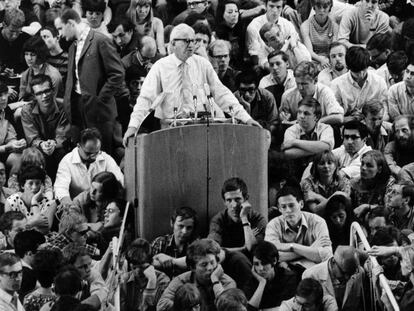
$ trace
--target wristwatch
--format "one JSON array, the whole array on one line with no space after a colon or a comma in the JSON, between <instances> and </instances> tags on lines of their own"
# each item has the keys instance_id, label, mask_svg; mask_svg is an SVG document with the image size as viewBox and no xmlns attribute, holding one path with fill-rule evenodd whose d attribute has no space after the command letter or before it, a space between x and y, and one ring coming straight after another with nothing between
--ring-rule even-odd
<instances>
[{"instance_id":1,"label":"wristwatch","mask_svg":"<svg viewBox=\"0 0 414 311\"><path fill-rule=\"evenodd\" d=\"M293 243L290 243L289 247L289 251L292 252L294 251L294 247Z\"/></svg>"}]
</instances>

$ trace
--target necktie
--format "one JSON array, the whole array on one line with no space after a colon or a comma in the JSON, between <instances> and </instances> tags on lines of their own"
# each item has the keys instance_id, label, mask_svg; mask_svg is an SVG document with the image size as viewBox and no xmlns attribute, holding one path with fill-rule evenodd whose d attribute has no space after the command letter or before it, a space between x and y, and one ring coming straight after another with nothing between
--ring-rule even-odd
<instances>
[{"instance_id":1,"label":"necktie","mask_svg":"<svg viewBox=\"0 0 414 311\"><path fill-rule=\"evenodd\" d=\"M18 309L17 305L18 307L17 299L19 298L15 295L13 295L11 300L11 304L15 307L16 311Z\"/></svg>"},{"instance_id":2,"label":"necktie","mask_svg":"<svg viewBox=\"0 0 414 311\"><path fill-rule=\"evenodd\" d=\"M180 69L181 81L181 85L180 98L181 102L178 106L182 109L179 109L178 114L182 113L181 114L181 117L185 117L188 116L191 111L193 111L192 106L192 86L191 79L189 73L189 66L186 62L182 62L179 67Z\"/></svg>"}]
</instances>

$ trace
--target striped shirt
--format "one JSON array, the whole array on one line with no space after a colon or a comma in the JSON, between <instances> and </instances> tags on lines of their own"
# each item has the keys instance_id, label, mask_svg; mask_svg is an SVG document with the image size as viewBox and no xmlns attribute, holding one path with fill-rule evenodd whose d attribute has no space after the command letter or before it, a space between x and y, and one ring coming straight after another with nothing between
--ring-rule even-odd
<instances>
[{"instance_id":1,"label":"striped shirt","mask_svg":"<svg viewBox=\"0 0 414 311\"><path fill-rule=\"evenodd\" d=\"M51 55L48 57L47 62L58 70L62 76L63 84L64 86L66 80L68 68L68 53L64 51L62 51L62 52L58 54L53 56Z\"/></svg>"},{"instance_id":2,"label":"striped shirt","mask_svg":"<svg viewBox=\"0 0 414 311\"><path fill-rule=\"evenodd\" d=\"M414 115L414 94L410 94L407 89L404 81L400 81L402 82L397 83L389 88L388 95L388 102L390 119L392 120L396 118L397 116L402 115Z\"/></svg>"},{"instance_id":3,"label":"striped shirt","mask_svg":"<svg viewBox=\"0 0 414 311\"><path fill-rule=\"evenodd\" d=\"M316 54L321 55L328 57L329 55L329 46L333 42L335 35L334 30L334 24L329 17L327 21L324 26L319 25L315 18L315 14L309 18L309 34L313 49Z\"/></svg>"}]
</instances>

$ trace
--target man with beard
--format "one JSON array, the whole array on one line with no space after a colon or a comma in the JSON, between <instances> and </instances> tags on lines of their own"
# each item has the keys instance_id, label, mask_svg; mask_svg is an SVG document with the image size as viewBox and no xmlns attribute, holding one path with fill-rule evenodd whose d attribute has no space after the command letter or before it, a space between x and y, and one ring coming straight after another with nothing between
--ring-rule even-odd
<instances>
[{"instance_id":1,"label":"man with beard","mask_svg":"<svg viewBox=\"0 0 414 311\"><path fill-rule=\"evenodd\" d=\"M414 93L414 60L410 60L410 61L405 70L403 78L403 81L399 82L392 86L390 88L388 92L388 102L390 118L394 119L400 115L414 115L414 107L413 103Z\"/></svg>"},{"instance_id":2,"label":"man with beard","mask_svg":"<svg viewBox=\"0 0 414 311\"><path fill-rule=\"evenodd\" d=\"M410 163L414 162L414 119L410 116L403 115L396 118L393 123L394 137L395 135L394 141L389 142L386 146L384 150L384 155L390 168L392 173L397 177L402 167Z\"/></svg>"},{"instance_id":3,"label":"man with beard","mask_svg":"<svg viewBox=\"0 0 414 311\"><path fill-rule=\"evenodd\" d=\"M339 168L341 172L345 174L349 178L359 178L360 174L361 158L363 154L373 149L366 145L366 141L368 134L368 130L365 125L358 121L351 121L344 124L343 131L343 145L333 150L334 155L339 159Z\"/></svg>"},{"instance_id":4,"label":"man with beard","mask_svg":"<svg viewBox=\"0 0 414 311\"><path fill-rule=\"evenodd\" d=\"M60 200L63 205L68 206L72 203L72 199L80 193L90 188L92 178L98 173L104 171L112 172L116 177L119 182L123 185L123 174L113 158L109 155L101 150L101 133L95 128L87 128L81 132L80 142L71 152L64 156L59 164L54 187L56 197Z\"/></svg>"},{"instance_id":5,"label":"man with beard","mask_svg":"<svg viewBox=\"0 0 414 311\"><path fill-rule=\"evenodd\" d=\"M20 259L16 254L10 253L5 252L0 254L0 310L11 311L20 311L24 310L17 293L20 289L22 280L22 265Z\"/></svg>"},{"instance_id":6,"label":"man with beard","mask_svg":"<svg viewBox=\"0 0 414 311\"><path fill-rule=\"evenodd\" d=\"M330 67L324 69L319 73L318 78L318 82L325 85L330 86L331 81L340 76L344 74L348 71L345 61L345 56L347 51L347 47L343 43L339 42L334 42L330 45L329 52Z\"/></svg>"},{"instance_id":7,"label":"man with beard","mask_svg":"<svg viewBox=\"0 0 414 311\"><path fill-rule=\"evenodd\" d=\"M384 106L381 102L377 101L371 101L364 104L362 108L362 113L364 117L363 122L367 127L368 130L367 145L372 147L372 148L383 152L386 145L389 141L390 136L392 129L392 124L383 120L384 112Z\"/></svg>"}]
</instances>

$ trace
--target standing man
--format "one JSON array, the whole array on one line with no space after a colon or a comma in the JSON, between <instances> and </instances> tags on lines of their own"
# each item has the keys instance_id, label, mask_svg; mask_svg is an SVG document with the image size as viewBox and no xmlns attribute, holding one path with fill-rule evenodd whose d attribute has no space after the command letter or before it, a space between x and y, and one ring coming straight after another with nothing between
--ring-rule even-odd
<instances>
[{"instance_id":1,"label":"standing man","mask_svg":"<svg viewBox=\"0 0 414 311\"><path fill-rule=\"evenodd\" d=\"M5 253L0 254L0 309L6 311L25 311L20 301L17 293L20 289L21 284L22 280L22 265L20 259L16 254L12 253L5 252Z\"/></svg>"},{"instance_id":2,"label":"standing man","mask_svg":"<svg viewBox=\"0 0 414 311\"><path fill-rule=\"evenodd\" d=\"M252 119L250 115L244 110L230 90L221 83L210 62L201 56L193 55L196 47L194 30L189 26L185 24L181 24L173 28L170 37L172 54L159 60L153 65L144 82L136 104L132 113L129 125L124 137L124 145L126 145L127 139L135 134L148 113L155 108L155 116L160 119L173 119L175 110L178 118L183 117L187 117L195 110L193 102L193 95L200 95L205 85L209 85L211 96L217 104L215 108L216 116L224 111L229 113L232 106L235 117L246 124L261 127L259 123ZM155 99L161 94L165 95L164 100L156 107L151 107ZM199 96L197 109L202 110L201 102L205 103L207 101L206 96Z\"/></svg>"},{"instance_id":3,"label":"standing man","mask_svg":"<svg viewBox=\"0 0 414 311\"><path fill-rule=\"evenodd\" d=\"M68 40L76 40L69 49L68 70L64 101L64 109L68 119L72 126L72 134L75 142L79 142L79 134L81 130L90 127L96 127L102 135L102 149L112 154L113 149L117 147L115 134L117 110L114 95L121 88L124 78L124 73L119 55L109 38L93 30L82 21L78 13L72 9L66 9L61 17L56 19L55 24L60 34Z\"/></svg>"}]
</instances>

